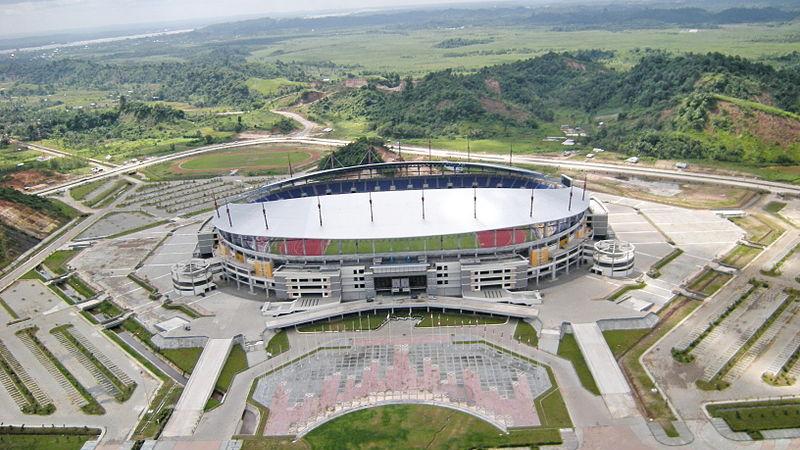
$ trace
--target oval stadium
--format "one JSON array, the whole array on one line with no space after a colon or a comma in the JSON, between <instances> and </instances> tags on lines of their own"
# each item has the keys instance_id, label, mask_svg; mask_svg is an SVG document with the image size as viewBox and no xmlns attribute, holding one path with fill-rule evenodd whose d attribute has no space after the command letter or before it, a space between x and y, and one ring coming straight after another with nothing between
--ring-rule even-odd
<instances>
[{"instance_id":1,"label":"oval stadium","mask_svg":"<svg viewBox=\"0 0 800 450\"><path fill-rule=\"evenodd\" d=\"M591 246L584 245L592 238L593 203L581 184L565 176L558 180L530 170L489 164L424 161L383 163L325 170L278 181L253 190L226 205L218 206L212 220L215 231L214 256L219 258L224 276L241 288L266 291L273 300L318 299L323 302L371 299L385 295L401 296L506 297L591 261Z\"/></svg>"}]
</instances>

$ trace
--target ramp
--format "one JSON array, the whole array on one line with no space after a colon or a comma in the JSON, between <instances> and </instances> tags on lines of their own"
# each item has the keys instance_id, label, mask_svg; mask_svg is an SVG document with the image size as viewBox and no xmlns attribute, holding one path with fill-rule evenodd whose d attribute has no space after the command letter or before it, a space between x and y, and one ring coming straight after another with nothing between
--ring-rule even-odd
<instances>
[{"instance_id":1,"label":"ramp","mask_svg":"<svg viewBox=\"0 0 800 450\"><path fill-rule=\"evenodd\" d=\"M161 436L168 437L188 436L192 435L203 413L204 408L213 391L215 385L230 352L233 342L232 338L226 339L210 339L207 343L166 426Z\"/></svg>"},{"instance_id":2,"label":"ramp","mask_svg":"<svg viewBox=\"0 0 800 450\"><path fill-rule=\"evenodd\" d=\"M619 418L635 416L637 412L630 388L625 378L604 338L598 324L593 323L571 324L573 333L590 371L607 406L613 417Z\"/></svg>"}]
</instances>

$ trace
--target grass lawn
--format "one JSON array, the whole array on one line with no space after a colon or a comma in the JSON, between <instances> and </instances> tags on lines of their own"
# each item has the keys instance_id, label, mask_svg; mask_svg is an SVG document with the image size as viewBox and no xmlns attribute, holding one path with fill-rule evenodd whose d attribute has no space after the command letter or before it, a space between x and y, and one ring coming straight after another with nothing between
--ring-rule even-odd
<instances>
[{"instance_id":1,"label":"grass lawn","mask_svg":"<svg viewBox=\"0 0 800 450\"><path fill-rule=\"evenodd\" d=\"M307 83L292 81L282 77L269 79L259 78L249 78L246 82L247 87L251 90L258 92L267 97L271 97L277 95L282 89L286 90L289 88L297 88L305 86Z\"/></svg>"},{"instance_id":2,"label":"grass lawn","mask_svg":"<svg viewBox=\"0 0 800 450\"><path fill-rule=\"evenodd\" d=\"M577 341L573 334L564 334L559 344L557 355L562 357L572 362L573 365L584 388L596 395L600 395L599 390L578 345Z\"/></svg>"},{"instance_id":3,"label":"grass lawn","mask_svg":"<svg viewBox=\"0 0 800 450\"><path fill-rule=\"evenodd\" d=\"M177 160L154 165L143 169L143 173L152 181L158 181L195 178L205 178L228 174L233 170L238 170L241 175L257 175L280 174L288 173L288 166L290 159L292 165L295 170L312 165L329 149L314 146L291 144L263 144L209 152Z\"/></svg>"},{"instance_id":4,"label":"grass lawn","mask_svg":"<svg viewBox=\"0 0 800 450\"><path fill-rule=\"evenodd\" d=\"M732 275L726 274L709 269L707 269L693 280L687 287L690 291L698 292L709 296L713 294L723 286L726 282L732 278Z\"/></svg>"},{"instance_id":5,"label":"grass lawn","mask_svg":"<svg viewBox=\"0 0 800 450\"><path fill-rule=\"evenodd\" d=\"M755 437L760 437L759 431L768 430L800 427L800 399L788 399L758 402L744 402L710 405L706 407L711 416L722 418L734 431L747 433Z\"/></svg>"},{"instance_id":6,"label":"grass lawn","mask_svg":"<svg viewBox=\"0 0 800 450\"><path fill-rule=\"evenodd\" d=\"M7 450L79 450L87 440L94 440L96 436L74 435L43 435L21 434L0 434L0 448Z\"/></svg>"},{"instance_id":7,"label":"grass lawn","mask_svg":"<svg viewBox=\"0 0 800 450\"><path fill-rule=\"evenodd\" d=\"M633 284L629 284L622 287L610 294L607 300L611 301L615 301L621 298L623 295L632 290L642 289L647 286L645 282L640 282Z\"/></svg>"},{"instance_id":8,"label":"grass lawn","mask_svg":"<svg viewBox=\"0 0 800 450\"><path fill-rule=\"evenodd\" d=\"M84 202L87 206L100 208L106 206L112 202L116 196L113 194L115 194L125 187L131 185L127 180L118 179L111 185L109 187L98 194L90 201L88 200Z\"/></svg>"},{"instance_id":9,"label":"grass lawn","mask_svg":"<svg viewBox=\"0 0 800 450\"><path fill-rule=\"evenodd\" d=\"M385 448L404 449L417 448L458 449L514 446L523 447L560 443L561 439L557 429L553 428L536 428L513 430L506 435L488 423L467 414L445 408L422 405L389 405L350 413L323 425L307 435L304 440L314 449L344 449ZM249 445L249 441L245 441L244 449L270 448Z\"/></svg>"},{"instance_id":10,"label":"grass lawn","mask_svg":"<svg viewBox=\"0 0 800 450\"><path fill-rule=\"evenodd\" d=\"M484 325L502 324L507 322L508 317L493 316L477 314L438 313L423 314L422 321L415 326L420 327L447 326L457 326L473 324Z\"/></svg>"},{"instance_id":11,"label":"grass lawn","mask_svg":"<svg viewBox=\"0 0 800 450\"><path fill-rule=\"evenodd\" d=\"M160 353L179 368L186 374L190 374L193 370L203 350L201 347L189 347L191 348L165 349L161 350Z\"/></svg>"},{"instance_id":12,"label":"grass lawn","mask_svg":"<svg viewBox=\"0 0 800 450\"><path fill-rule=\"evenodd\" d=\"M362 314L361 316L355 315L349 315L342 318L329 321L323 321L302 325L297 327L298 331L303 332L343 331L350 331L359 330L361 331L378 329L387 317L386 313L377 312L379 313Z\"/></svg>"},{"instance_id":13,"label":"grass lawn","mask_svg":"<svg viewBox=\"0 0 800 450\"><path fill-rule=\"evenodd\" d=\"M241 345L234 345L223 367L216 384L215 389L225 392L229 389L235 375L240 372L248 368L246 353Z\"/></svg>"},{"instance_id":14,"label":"grass lawn","mask_svg":"<svg viewBox=\"0 0 800 450\"><path fill-rule=\"evenodd\" d=\"M515 329L514 338L519 341L527 344L534 347L538 347L538 336L535 329L529 323L519 320Z\"/></svg>"},{"instance_id":15,"label":"grass lawn","mask_svg":"<svg viewBox=\"0 0 800 450\"><path fill-rule=\"evenodd\" d=\"M57 250L48 256L42 263L50 270L56 274L66 274L68 262L76 256L81 250Z\"/></svg>"},{"instance_id":16,"label":"grass lawn","mask_svg":"<svg viewBox=\"0 0 800 450\"><path fill-rule=\"evenodd\" d=\"M101 179L74 187L69 190L69 194L73 199L77 201L81 201L87 197L91 193L102 186L109 181L106 179Z\"/></svg>"},{"instance_id":17,"label":"grass lawn","mask_svg":"<svg viewBox=\"0 0 800 450\"><path fill-rule=\"evenodd\" d=\"M765 205L764 210L770 213L775 214L779 213L786 205L786 203L777 201L772 201Z\"/></svg>"},{"instance_id":18,"label":"grass lawn","mask_svg":"<svg viewBox=\"0 0 800 450\"><path fill-rule=\"evenodd\" d=\"M633 329L629 330L613 330L603 331L603 335L609 346L615 358L619 358L621 356L638 342L643 337L650 333L651 329Z\"/></svg>"},{"instance_id":19,"label":"grass lawn","mask_svg":"<svg viewBox=\"0 0 800 450\"><path fill-rule=\"evenodd\" d=\"M288 350L289 350L290 346L288 336L286 330L280 330L269 341L266 346L266 351L274 357Z\"/></svg>"},{"instance_id":20,"label":"grass lawn","mask_svg":"<svg viewBox=\"0 0 800 450\"><path fill-rule=\"evenodd\" d=\"M71 275L67 280L67 284L73 289L80 295L87 299L95 295L96 293L93 289L86 284L81 278L76 275Z\"/></svg>"},{"instance_id":21,"label":"grass lawn","mask_svg":"<svg viewBox=\"0 0 800 450\"><path fill-rule=\"evenodd\" d=\"M722 259L721 263L733 267L741 269L743 268L759 255L762 250L758 248L751 247L739 244Z\"/></svg>"},{"instance_id":22,"label":"grass lawn","mask_svg":"<svg viewBox=\"0 0 800 450\"><path fill-rule=\"evenodd\" d=\"M730 219L735 224L745 230L747 239L751 242L762 245L768 245L775 241L784 231L783 227L767 217L761 214L750 214L744 217Z\"/></svg>"}]
</instances>

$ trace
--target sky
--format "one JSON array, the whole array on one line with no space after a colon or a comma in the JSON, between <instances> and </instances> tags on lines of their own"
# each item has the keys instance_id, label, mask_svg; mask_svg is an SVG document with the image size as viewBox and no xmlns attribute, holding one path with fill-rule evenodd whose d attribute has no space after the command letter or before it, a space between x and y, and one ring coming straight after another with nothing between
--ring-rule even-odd
<instances>
[{"instance_id":1,"label":"sky","mask_svg":"<svg viewBox=\"0 0 800 450\"><path fill-rule=\"evenodd\" d=\"M0 0L0 37L13 37L21 35L41 35L54 34L68 30L105 28L120 25L202 20L225 21L226 18L248 16L272 16L293 13L307 14L320 11L369 9L388 7L416 6L434 3L438 4L475 2L480 0L294 0L290 1L284 0Z\"/></svg>"}]
</instances>

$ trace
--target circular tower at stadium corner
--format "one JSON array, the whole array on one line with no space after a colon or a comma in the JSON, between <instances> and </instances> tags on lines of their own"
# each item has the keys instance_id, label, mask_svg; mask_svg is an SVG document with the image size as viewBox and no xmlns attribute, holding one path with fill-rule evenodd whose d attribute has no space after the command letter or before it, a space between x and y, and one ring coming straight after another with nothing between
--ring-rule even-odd
<instances>
[{"instance_id":1,"label":"circular tower at stadium corner","mask_svg":"<svg viewBox=\"0 0 800 450\"><path fill-rule=\"evenodd\" d=\"M211 223L214 228L213 258L223 277L239 289L266 291L271 300L311 299L315 302L362 300L378 296L429 295L493 298L513 290L524 290L591 262L590 195L569 177L553 178L531 170L490 164L437 161L412 161L361 165L320 171L281 180L252 190L216 208Z\"/></svg>"},{"instance_id":2,"label":"circular tower at stadium corner","mask_svg":"<svg viewBox=\"0 0 800 450\"><path fill-rule=\"evenodd\" d=\"M174 264L171 268L171 275L173 287L178 294L187 296L204 294L209 291L216 289L216 285L213 281L213 274L212 266L207 260L199 259L192 259L185 262Z\"/></svg>"},{"instance_id":3,"label":"circular tower at stadium corner","mask_svg":"<svg viewBox=\"0 0 800 450\"><path fill-rule=\"evenodd\" d=\"M634 270L635 247L632 243L616 240L603 240L595 243L594 247L592 272L605 276L612 277L625 277L631 275Z\"/></svg>"}]
</instances>

